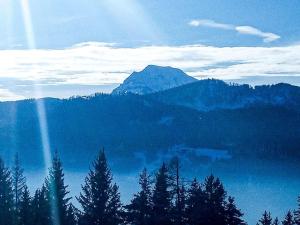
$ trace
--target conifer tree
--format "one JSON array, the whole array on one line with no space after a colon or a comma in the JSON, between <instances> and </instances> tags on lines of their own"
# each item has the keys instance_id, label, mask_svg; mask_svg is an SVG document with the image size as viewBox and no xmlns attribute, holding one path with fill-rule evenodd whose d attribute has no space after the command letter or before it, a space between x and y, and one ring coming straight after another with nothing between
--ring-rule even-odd
<instances>
[{"instance_id":1,"label":"conifer tree","mask_svg":"<svg viewBox=\"0 0 300 225\"><path fill-rule=\"evenodd\" d=\"M77 223L77 218L76 213L77 215L77 209L72 205L74 204L70 204L68 205L67 214L67 222L68 220L67 224L72 225L76 225Z\"/></svg>"},{"instance_id":2,"label":"conifer tree","mask_svg":"<svg viewBox=\"0 0 300 225\"><path fill-rule=\"evenodd\" d=\"M155 225L159 225L162 224L167 225L171 224L171 206L172 208L171 197L170 184L168 171L167 167L164 163L159 170L156 176L156 182L154 188L153 196L152 201L153 201L152 220Z\"/></svg>"},{"instance_id":3,"label":"conifer tree","mask_svg":"<svg viewBox=\"0 0 300 225\"><path fill-rule=\"evenodd\" d=\"M118 191L115 185L112 185L112 177L110 169L108 167L106 157L104 151L102 151L95 160L93 164L93 170L91 170L85 180L85 184L82 188L82 191L79 196L78 200L82 207L83 212L81 214L79 221L80 224L87 225L93 224L94 225L101 225L105 224L110 225L110 222L119 220L119 200Z\"/></svg>"},{"instance_id":4,"label":"conifer tree","mask_svg":"<svg viewBox=\"0 0 300 225\"><path fill-rule=\"evenodd\" d=\"M276 217L273 222L272 225L279 225L279 221L278 217Z\"/></svg>"},{"instance_id":5,"label":"conifer tree","mask_svg":"<svg viewBox=\"0 0 300 225\"><path fill-rule=\"evenodd\" d=\"M23 191L26 185L26 179L23 174L24 172L24 171L21 167L18 153L16 153L14 161L14 165L12 173L13 184L14 200L14 204L16 209L18 209L18 205L20 201Z\"/></svg>"},{"instance_id":6,"label":"conifer tree","mask_svg":"<svg viewBox=\"0 0 300 225\"><path fill-rule=\"evenodd\" d=\"M233 197L229 197L228 199L228 203L226 205L226 224L229 225L244 225L246 224L242 218L243 214L240 210L236 208L235 202Z\"/></svg>"},{"instance_id":7,"label":"conifer tree","mask_svg":"<svg viewBox=\"0 0 300 225\"><path fill-rule=\"evenodd\" d=\"M108 215L109 225L116 225L121 224L123 217L122 219L123 214L122 209L122 205L120 200L119 187L115 184L111 187L108 204Z\"/></svg>"},{"instance_id":8,"label":"conifer tree","mask_svg":"<svg viewBox=\"0 0 300 225\"><path fill-rule=\"evenodd\" d=\"M294 215L295 223L296 225L300 225L300 197L299 195L298 199L297 203L298 201L298 208L295 212Z\"/></svg>"},{"instance_id":9,"label":"conifer tree","mask_svg":"<svg viewBox=\"0 0 300 225\"><path fill-rule=\"evenodd\" d=\"M141 189L141 191L134 195L134 198L132 199L130 204L126 206L127 212L127 222L130 224L149 225L150 223L152 205L151 200L151 190L150 177L148 174L146 169L144 169L142 173L140 175L139 182Z\"/></svg>"},{"instance_id":10,"label":"conifer tree","mask_svg":"<svg viewBox=\"0 0 300 225\"><path fill-rule=\"evenodd\" d=\"M187 224L192 225L204 225L205 221L204 217L206 216L204 211L205 209L204 207L205 203L204 194L201 188L201 186L199 182L195 179L194 179L190 186L189 191L188 189L187 206L186 210L187 220Z\"/></svg>"},{"instance_id":11,"label":"conifer tree","mask_svg":"<svg viewBox=\"0 0 300 225\"><path fill-rule=\"evenodd\" d=\"M283 221L282 220L282 225L294 225L295 223L292 212L290 211L288 211Z\"/></svg>"},{"instance_id":12,"label":"conifer tree","mask_svg":"<svg viewBox=\"0 0 300 225\"><path fill-rule=\"evenodd\" d=\"M33 213L32 209L31 200L30 194L28 189L27 186L25 186L19 203L19 219L18 224L21 225L35 225L33 222Z\"/></svg>"},{"instance_id":13,"label":"conifer tree","mask_svg":"<svg viewBox=\"0 0 300 225\"><path fill-rule=\"evenodd\" d=\"M186 219L187 221L186 214L186 190L184 185L182 184L179 189L178 197L175 203L175 214L174 218L175 222L176 225L182 225L186 224Z\"/></svg>"},{"instance_id":14,"label":"conifer tree","mask_svg":"<svg viewBox=\"0 0 300 225\"><path fill-rule=\"evenodd\" d=\"M205 217L206 219L205 224L217 225L221 225L226 224L225 202L226 195L226 191L225 191L223 186L219 179L214 177L212 174L211 176L207 177L204 184L205 204L204 208L205 206L206 213L205 211L206 216Z\"/></svg>"},{"instance_id":15,"label":"conifer tree","mask_svg":"<svg viewBox=\"0 0 300 225\"><path fill-rule=\"evenodd\" d=\"M262 216L262 217L259 221L258 225L272 225L272 218L270 212L265 211Z\"/></svg>"},{"instance_id":16,"label":"conifer tree","mask_svg":"<svg viewBox=\"0 0 300 225\"><path fill-rule=\"evenodd\" d=\"M14 203L14 224L19 224L20 215L20 208L19 204L22 196L23 194L24 189L26 185L26 179L24 175L23 176L24 171L21 167L18 153L16 153L15 156L14 161L14 165L12 171L12 181L13 185Z\"/></svg>"},{"instance_id":17,"label":"conifer tree","mask_svg":"<svg viewBox=\"0 0 300 225\"><path fill-rule=\"evenodd\" d=\"M50 224L57 225L71 225L68 222L67 214L70 198L71 197L67 197L70 191L67 191L68 186L65 185L62 164L59 157L57 151L53 158L52 162L52 166L49 170L49 174L46 180L46 186L47 200L50 207Z\"/></svg>"},{"instance_id":18,"label":"conifer tree","mask_svg":"<svg viewBox=\"0 0 300 225\"><path fill-rule=\"evenodd\" d=\"M180 225L184 224L185 220L185 212L186 204L185 206L186 201L185 197L185 188L182 181L181 182L180 171L180 164L179 159L176 155L171 161L169 165L169 171L171 178L172 188L173 188L172 192L174 199L174 206L172 210L173 217L175 225Z\"/></svg>"},{"instance_id":19,"label":"conifer tree","mask_svg":"<svg viewBox=\"0 0 300 225\"><path fill-rule=\"evenodd\" d=\"M50 206L46 196L46 188L43 184L43 186L39 191L39 189L36 191L32 201L33 220L33 224L36 225L50 225Z\"/></svg>"},{"instance_id":20,"label":"conifer tree","mask_svg":"<svg viewBox=\"0 0 300 225\"><path fill-rule=\"evenodd\" d=\"M12 180L10 171L6 168L2 159L0 157L0 218L1 224L6 225L13 225L14 208L13 199Z\"/></svg>"}]
</instances>

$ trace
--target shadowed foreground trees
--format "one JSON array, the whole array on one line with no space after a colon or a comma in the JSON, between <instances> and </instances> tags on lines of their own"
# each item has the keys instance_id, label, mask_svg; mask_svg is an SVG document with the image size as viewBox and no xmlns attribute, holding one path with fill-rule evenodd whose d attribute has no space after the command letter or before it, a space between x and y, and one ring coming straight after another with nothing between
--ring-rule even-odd
<instances>
[{"instance_id":1,"label":"shadowed foreground trees","mask_svg":"<svg viewBox=\"0 0 300 225\"><path fill-rule=\"evenodd\" d=\"M53 156L52 165L43 186L31 196L26 184L18 157L12 173L6 166L0 157L0 225L126 225L227 225L247 225L243 218L243 214L236 205L233 197L228 196L221 181L212 175L208 176L202 184L195 178L191 183L179 176L179 162L175 168L175 176L172 172L172 167L164 163L154 176L150 176L145 168L142 172L139 179L140 191L134 195L128 205L121 204L119 188L114 182L112 174L107 162L104 151L101 151L95 160L86 178L80 194L77 199L79 204L78 209L72 204L69 195L68 187L65 183L62 163L57 153ZM283 225L300 225L300 197L298 210L288 212L281 223ZM273 220L270 213L265 211L256 225L280 225L279 218Z\"/></svg>"}]
</instances>

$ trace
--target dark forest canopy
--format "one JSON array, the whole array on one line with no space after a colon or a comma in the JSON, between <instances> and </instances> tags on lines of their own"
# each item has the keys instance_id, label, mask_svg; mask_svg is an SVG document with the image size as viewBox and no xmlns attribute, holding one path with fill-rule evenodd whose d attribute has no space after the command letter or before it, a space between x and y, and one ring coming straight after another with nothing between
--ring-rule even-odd
<instances>
[{"instance_id":1,"label":"dark forest canopy","mask_svg":"<svg viewBox=\"0 0 300 225\"><path fill-rule=\"evenodd\" d=\"M47 98L40 100L29 100L0 103L0 152L4 159L11 159L14 152L19 152L25 166L32 165L38 166L43 161L41 135L38 118L37 107L37 101L42 101L45 106L45 112L51 149L64 149L61 156L67 167L85 165L89 162L96 153L95 150L104 145L111 149L110 154L116 154L121 157L128 158L133 157L136 151L151 152L151 154L171 148L176 145L183 145L193 148L208 148L229 150L233 157L245 157L295 160L299 157L300 141L300 112L298 108L264 104L232 109L219 109L208 111L201 111L182 106L162 103L150 96L126 95L110 95L101 94L89 97L77 97L63 100Z\"/></svg>"},{"instance_id":2,"label":"dark forest canopy","mask_svg":"<svg viewBox=\"0 0 300 225\"><path fill-rule=\"evenodd\" d=\"M140 190L134 195L129 204L123 204L120 199L119 187L114 181L104 151L100 151L98 155L92 164L90 171L87 175L80 194L77 198L80 207L76 208L69 194L69 187L65 183L63 165L57 152L54 156L51 167L43 185L31 195L28 189L21 165L16 155L15 166L11 170L5 166L4 162L0 157L0 225L129 225L243 225L247 224L243 218L243 214L236 205L233 197L228 195L221 181L212 175L208 176L201 184L197 179L188 180L181 176L178 157L168 164L163 163L154 176L150 176L145 168L141 173L139 180ZM298 202L298 208L294 211L288 211L281 223L278 218L272 218L271 213L265 211L258 221L258 225L271 225L275 224L290 225L300 225L300 196Z\"/></svg>"}]
</instances>

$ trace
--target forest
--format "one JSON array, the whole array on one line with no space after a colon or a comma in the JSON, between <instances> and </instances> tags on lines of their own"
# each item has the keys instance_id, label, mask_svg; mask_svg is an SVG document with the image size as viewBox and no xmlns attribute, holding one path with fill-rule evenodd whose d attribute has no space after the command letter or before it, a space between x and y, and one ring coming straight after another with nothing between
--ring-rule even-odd
<instances>
[{"instance_id":1,"label":"forest","mask_svg":"<svg viewBox=\"0 0 300 225\"><path fill-rule=\"evenodd\" d=\"M118 185L114 182L112 173L108 164L104 150L101 150L92 164L83 184L81 192L75 199L71 199L69 186L65 183L63 165L57 152L55 153L44 184L32 194L26 184L26 178L17 153L12 168L6 167L4 161L0 157L0 225L131 225L247 225L243 218L243 213L236 204L234 197L228 195L220 179L210 174L202 183L196 179L190 180L181 177L179 157L168 163L163 163L153 176L146 168L141 172L138 181L140 189L127 204L122 203ZM257 221L257 225L300 225L300 195L298 201L298 208L287 212L285 218L273 217L267 209Z\"/></svg>"}]
</instances>

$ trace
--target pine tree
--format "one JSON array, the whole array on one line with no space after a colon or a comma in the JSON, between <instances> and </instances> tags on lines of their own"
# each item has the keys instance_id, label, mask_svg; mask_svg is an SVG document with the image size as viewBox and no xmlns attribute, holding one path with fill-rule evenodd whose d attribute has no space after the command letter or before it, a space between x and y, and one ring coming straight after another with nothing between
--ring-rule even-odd
<instances>
[{"instance_id":1,"label":"pine tree","mask_svg":"<svg viewBox=\"0 0 300 225\"><path fill-rule=\"evenodd\" d=\"M295 212L294 215L295 223L296 225L300 225L300 197L299 195L298 199L297 203L298 201L298 208Z\"/></svg>"},{"instance_id":2,"label":"pine tree","mask_svg":"<svg viewBox=\"0 0 300 225\"><path fill-rule=\"evenodd\" d=\"M36 191L32 201L33 220L33 224L36 225L50 225L50 206L46 196L46 188L44 185L41 189Z\"/></svg>"},{"instance_id":3,"label":"pine tree","mask_svg":"<svg viewBox=\"0 0 300 225\"><path fill-rule=\"evenodd\" d=\"M228 203L226 205L226 221L227 225L244 225L246 224L242 218L243 214L240 210L236 208L235 202L233 197L229 197L228 199Z\"/></svg>"},{"instance_id":4,"label":"pine tree","mask_svg":"<svg viewBox=\"0 0 300 225\"><path fill-rule=\"evenodd\" d=\"M150 223L150 219L152 206L151 199L151 192L150 177L148 174L146 169L145 168L141 174L140 173L139 183L141 187L141 191L139 193L135 194L133 199L132 199L130 204L126 206L127 212L127 222L130 224L149 225Z\"/></svg>"},{"instance_id":5,"label":"pine tree","mask_svg":"<svg viewBox=\"0 0 300 225\"><path fill-rule=\"evenodd\" d=\"M180 225L184 224L186 219L185 216L185 212L186 204L185 206L186 201L185 197L185 188L181 180L180 173L180 164L179 159L176 155L171 161L169 167L169 173L171 174L172 188L173 188L172 193L174 197L175 203L174 201L174 206L172 210L172 212L174 220L174 224L176 225Z\"/></svg>"},{"instance_id":6,"label":"pine tree","mask_svg":"<svg viewBox=\"0 0 300 225\"><path fill-rule=\"evenodd\" d=\"M204 217L206 216L205 214L204 207L205 203L204 194L199 183L196 179L194 179L188 191L186 214L187 216L187 224L192 225L205 225L205 221Z\"/></svg>"},{"instance_id":7,"label":"pine tree","mask_svg":"<svg viewBox=\"0 0 300 225\"><path fill-rule=\"evenodd\" d=\"M285 217L286 218L282 221L282 225L294 225L295 223L292 212L290 211L288 211L288 212Z\"/></svg>"},{"instance_id":8,"label":"pine tree","mask_svg":"<svg viewBox=\"0 0 300 225\"><path fill-rule=\"evenodd\" d=\"M164 163L159 170L156 176L156 181L154 189L152 201L153 201L152 220L154 224L154 225L158 225L162 224L167 225L171 224L171 213L170 213L172 205L171 200L172 195L171 197L169 177L167 166Z\"/></svg>"},{"instance_id":9,"label":"pine tree","mask_svg":"<svg viewBox=\"0 0 300 225\"><path fill-rule=\"evenodd\" d=\"M276 217L273 222L272 225L279 225L279 221L278 217Z\"/></svg>"},{"instance_id":10,"label":"pine tree","mask_svg":"<svg viewBox=\"0 0 300 225\"><path fill-rule=\"evenodd\" d=\"M186 219L187 221L186 214L186 190L184 185L182 184L179 189L178 196L178 197L175 203L175 214L174 218L175 220L175 224L179 225L183 225L186 224Z\"/></svg>"},{"instance_id":11,"label":"pine tree","mask_svg":"<svg viewBox=\"0 0 300 225\"><path fill-rule=\"evenodd\" d=\"M217 225L221 225L226 224L225 202L226 195L226 191L225 191L223 186L219 179L214 177L212 174L211 176L207 177L205 181L204 185L205 203L206 201L205 207L206 213L205 211L206 216L205 217L206 219L205 224Z\"/></svg>"},{"instance_id":12,"label":"pine tree","mask_svg":"<svg viewBox=\"0 0 300 225\"><path fill-rule=\"evenodd\" d=\"M21 167L19 157L17 153L15 156L14 163L14 165L12 173L13 183L14 201L15 208L17 209L24 189L26 185L26 179L23 174L24 172L24 171Z\"/></svg>"},{"instance_id":13,"label":"pine tree","mask_svg":"<svg viewBox=\"0 0 300 225\"><path fill-rule=\"evenodd\" d=\"M107 209L108 207L108 215L109 225L116 225L121 224L122 220L122 205L120 200L119 187L115 184L114 184L111 189L109 197L110 197L109 199Z\"/></svg>"},{"instance_id":14,"label":"pine tree","mask_svg":"<svg viewBox=\"0 0 300 225\"><path fill-rule=\"evenodd\" d=\"M93 170L91 170L85 180L85 184L82 188L82 191L79 196L78 200L82 207L83 212L82 213L79 220L79 223L85 225L91 225L89 224L97 225L110 224L111 221L117 221L120 219L117 211L119 211L119 197L117 193L117 189L115 185L112 185L112 177L110 169L108 167L106 157L104 152L102 150L93 164Z\"/></svg>"},{"instance_id":15,"label":"pine tree","mask_svg":"<svg viewBox=\"0 0 300 225\"><path fill-rule=\"evenodd\" d=\"M19 219L18 224L21 225L35 225L33 222L33 214L32 210L31 199L29 191L27 187L28 186L25 186L19 203Z\"/></svg>"},{"instance_id":16,"label":"pine tree","mask_svg":"<svg viewBox=\"0 0 300 225\"><path fill-rule=\"evenodd\" d=\"M3 161L0 157L0 218L1 224L6 225L13 225L14 206L13 201L13 195L11 174L10 171L5 166Z\"/></svg>"},{"instance_id":17,"label":"pine tree","mask_svg":"<svg viewBox=\"0 0 300 225\"><path fill-rule=\"evenodd\" d=\"M261 225L272 225L272 218L270 212L265 211L263 214L261 219L260 219L258 224Z\"/></svg>"},{"instance_id":18,"label":"pine tree","mask_svg":"<svg viewBox=\"0 0 300 225\"><path fill-rule=\"evenodd\" d=\"M19 219L20 209L19 205L21 198L23 194L24 189L26 185L26 179L23 174L25 172L24 171L21 167L19 157L20 156L16 153L14 161L14 164L12 172L13 194L14 192L14 222L15 224L19 224Z\"/></svg>"},{"instance_id":19,"label":"pine tree","mask_svg":"<svg viewBox=\"0 0 300 225\"><path fill-rule=\"evenodd\" d=\"M76 225L77 223L77 218L76 213L77 215L77 209L72 205L74 204L69 204L67 211L67 217L66 215L67 220L67 224L72 225Z\"/></svg>"},{"instance_id":20,"label":"pine tree","mask_svg":"<svg viewBox=\"0 0 300 225\"><path fill-rule=\"evenodd\" d=\"M47 201L49 202L50 206L50 220L51 224L56 225L71 225L69 224L68 224L67 213L68 207L70 203L69 202L71 198L70 198L66 196L70 193L67 190L68 186L65 185L64 180L64 175L61 161L60 160L57 152L56 152L53 158L52 162L52 166L49 170L49 174L46 180Z\"/></svg>"}]
</instances>

